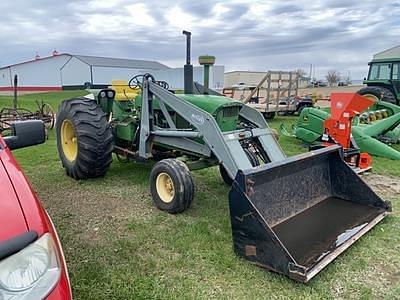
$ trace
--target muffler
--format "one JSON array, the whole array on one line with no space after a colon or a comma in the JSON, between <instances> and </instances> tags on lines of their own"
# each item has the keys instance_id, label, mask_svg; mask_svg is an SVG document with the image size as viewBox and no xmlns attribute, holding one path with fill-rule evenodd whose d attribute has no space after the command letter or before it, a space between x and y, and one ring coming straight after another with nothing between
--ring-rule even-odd
<instances>
[{"instance_id":1,"label":"muffler","mask_svg":"<svg viewBox=\"0 0 400 300\"><path fill-rule=\"evenodd\" d=\"M382 200L346 163L343 159L341 146L335 145L329 147L302 154L280 161L269 163L262 166L238 172L229 194L229 199L234 249L237 254L262 267L286 275L295 280L306 283L339 255L386 216L391 210L390 202Z\"/></svg>"}]
</instances>

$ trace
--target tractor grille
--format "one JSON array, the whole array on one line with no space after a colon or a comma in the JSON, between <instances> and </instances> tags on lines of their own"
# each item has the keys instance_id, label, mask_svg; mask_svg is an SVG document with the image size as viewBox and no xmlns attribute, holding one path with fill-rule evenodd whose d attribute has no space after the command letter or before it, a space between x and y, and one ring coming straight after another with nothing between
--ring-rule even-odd
<instances>
[{"instance_id":1,"label":"tractor grille","mask_svg":"<svg viewBox=\"0 0 400 300\"><path fill-rule=\"evenodd\" d=\"M239 113L239 111L240 107L236 106L230 106L232 107L227 107L223 108L223 115L224 119L226 117L233 117L238 115Z\"/></svg>"}]
</instances>

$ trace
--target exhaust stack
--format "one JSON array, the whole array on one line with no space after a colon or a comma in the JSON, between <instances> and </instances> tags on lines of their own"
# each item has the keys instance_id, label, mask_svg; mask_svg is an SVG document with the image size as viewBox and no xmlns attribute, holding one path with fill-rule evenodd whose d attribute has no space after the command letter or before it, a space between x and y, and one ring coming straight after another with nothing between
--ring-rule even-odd
<instances>
[{"instance_id":1,"label":"exhaust stack","mask_svg":"<svg viewBox=\"0 0 400 300\"><path fill-rule=\"evenodd\" d=\"M186 35L186 63L184 66L184 93L187 94L193 94L193 66L191 63L191 53L190 55L191 49L191 32L183 30L183 34Z\"/></svg>"}]
</instances>

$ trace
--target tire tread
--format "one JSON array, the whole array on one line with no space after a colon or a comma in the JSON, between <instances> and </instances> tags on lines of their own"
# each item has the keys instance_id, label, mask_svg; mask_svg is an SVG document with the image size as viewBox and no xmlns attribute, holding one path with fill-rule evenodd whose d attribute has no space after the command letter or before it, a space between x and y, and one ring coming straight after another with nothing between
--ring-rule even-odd
<instances>
[{"instance_id":1,"label":"tire tread","mask_svg":"<svg viewBox=\"0 0 400 300\"><path fill-rule=\"evenodd\" d=\"M91 178L100 177L105 175L112 161L113 143L113 137L111 127L108 123L106 115L97 104L95 101L82 97L65 100L60 104L56 126L57 130L57 145L60 158L67 174L77 180ZM62 152L60 133L62 120L69 119L74 125L78 140L78 155L75 161L72 163L66 160Z\"/></svg>"}]
</instances>

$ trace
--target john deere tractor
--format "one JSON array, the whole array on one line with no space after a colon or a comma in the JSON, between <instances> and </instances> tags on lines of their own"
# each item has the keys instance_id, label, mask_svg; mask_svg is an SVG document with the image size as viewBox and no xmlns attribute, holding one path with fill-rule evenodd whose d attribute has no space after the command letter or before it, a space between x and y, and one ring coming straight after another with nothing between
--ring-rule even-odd
<instances>
[{"instance_id":1,"label":"john deere tractor","mask_svg":"<svg viewBox=\"0 0 400 300\"><path fill-rule=\"evenodd\" d=\"M397 48L393 48L375 55L373 59L369 64L370 65L368 76L363 83L367 85L367 87L363 88L358 91L358 94L377 100L383 100L400 106L400 51L398 46Z\"/></svg>"},{"instance_id":2,"label":"john deere tractor","mask_svg":"<svg viewBox=\"0 0 400 300\"><path fill-rule=\"evenodd\" d=\"M279 272L299 281L306 282L365 233L386 216L390 209L390 203L382 200L343 162L341 146L334 146L287 158L283 152L261 113L243 104L209 90L207 83L200 87L193 83L193 70L190 61L190 32L185 32L188 41L187 62L185 66L185 94L176 94L170 90L166 82L158 81L151 74L137 75L129 81L129 91L117 97L115 88L96 91L89 97L76 98L63 101L58 111L56 129L59 155L67 174L76 179L86 179L105 175L112 161L113 151L122 160L146 162L150 160L156 161L149 176L151 196L157 208L171 213L179 213L189 208L193 200L195 189L191 171L212 166L219 166L223 180L230 184L229 203L235 252L260 266ZM209 57L202 57L201 64L213 64Z\"/></svg>"}]
</instances>

